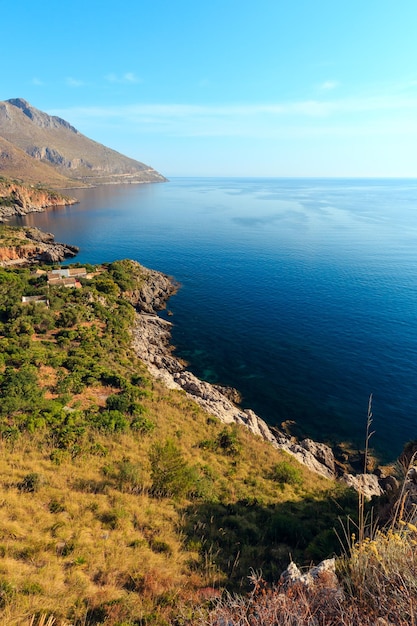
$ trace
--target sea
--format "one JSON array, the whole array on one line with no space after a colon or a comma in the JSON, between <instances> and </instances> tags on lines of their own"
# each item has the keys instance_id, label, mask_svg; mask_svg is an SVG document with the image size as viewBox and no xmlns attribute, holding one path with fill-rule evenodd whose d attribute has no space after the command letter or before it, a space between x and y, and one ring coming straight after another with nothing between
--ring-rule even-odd
<instances>
[{"instance_id":1,"label":"sea","mask_svg":"<svg viewBox=\"0 0 417 626\"><path fill-rule=\"evenodd\" d=\"M242 396L242 405L255 411L271 425L283 426L297 437L308 437L331 444L345 443L358 449L364 445L369 400L372 396L372 447L382 462L394 461L406 441L417 438L417 179L176 178L166 183L113 186L71 191L80 203L16 219L15 223L35 226L55 234L56 240L80 246L77 262L94 264L128 258L171 275L182 285L168 305L176 354L187 361L189 369L204 380L237 388Z\"/></svg>"}]
</instances>

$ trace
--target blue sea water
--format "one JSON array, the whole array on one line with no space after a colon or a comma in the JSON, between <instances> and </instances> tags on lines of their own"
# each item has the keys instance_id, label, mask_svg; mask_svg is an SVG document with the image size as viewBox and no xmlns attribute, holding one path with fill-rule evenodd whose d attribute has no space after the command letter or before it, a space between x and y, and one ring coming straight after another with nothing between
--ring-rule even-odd
<instances>
[{"instance_id":1,"label":"blue sea water","mask_svg":"<svg viewBox=\"0 0 417 626\"><path fill-rule=\"evenodd\" d=\"M235 386L242 392L244 406L252 408L270 424L294 421L293 432L327 442L349 441L361 446L364 437L369 394L373 393L373 446L385 461L396 457L404 442L417 437L417 180L345 179L218 179L178 178L164 184L102 187L74 192L80 204L27 216L24 222L54 233L57 240L81 246L77 261L95 263L128 257L174 276L183 286L168 304L174 315L173 344L197 375L209 381Z\"/></svg>"}]
</instances>

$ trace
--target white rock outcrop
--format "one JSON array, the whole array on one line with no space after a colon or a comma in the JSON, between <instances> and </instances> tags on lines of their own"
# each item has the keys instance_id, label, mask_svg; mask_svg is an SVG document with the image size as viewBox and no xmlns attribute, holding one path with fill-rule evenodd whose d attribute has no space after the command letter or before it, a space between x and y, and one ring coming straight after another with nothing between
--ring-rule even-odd
<instances>
[{"instance_id":1,"label":"white rock outcrop","mask_svg":"<svg viewBox=\"0 0 417 626\"><path fill-rule=\"evenodd\" d=\"M378 496L382 495L383 491L381 487L377 475L368 473L370 474L360 474L356 475L348 474L344 474L341 479L349 486L354 488L358 493L362 493L366 500L370 500L374 496Z\"/></svg>"}]
</instances>

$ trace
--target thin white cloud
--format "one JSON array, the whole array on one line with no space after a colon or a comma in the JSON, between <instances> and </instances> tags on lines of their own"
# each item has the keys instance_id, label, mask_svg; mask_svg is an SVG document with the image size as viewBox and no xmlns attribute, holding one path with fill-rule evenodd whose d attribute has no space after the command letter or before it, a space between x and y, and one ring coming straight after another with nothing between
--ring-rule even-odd
<instances>
[{"instance_id":1,"label":"thin white cloud","mask_svg":"<svg viewBox=\"0 0 417 626\"><path fill-rule=\"evenodd\" d=\"M78 80L72 77L67 77L65 81L68 87L80 87L84 85L83 81Z\"/></svg>"},{"instance_id":2,"label":"thin white cloud","mask_svg":"<svg viewBox=\"0 0 417 626\"><path fill-rule=\"evenodd\" d=\"M330 135L336 136L405 133L416 133L417 96L399 94L333 99L322 99L269 103L204 105L169 103L142 104L114 107L83 107L52 112L87 130L90 125L110 126L144 134L156 134L177 137L249 137L270 138Z\"/></svg>"},{"instance_id":3,"label":"thin white cloud","mask_svg":"<svg viewBox=\"0 0 417 626\"><path fill-rule=\"evenodd\" d=\"M131 72L128 72L123 75L123 77L124 81L130 83L139 83L140 81L135 75L135 74Z\"/></svg>"},{"instance_id":4,"label":"thin white cloud","mask_svg":"<svg viewBox=\"0 0 417 626\"><path fill-rule=\"evenodd\" d=\"M111 83L126 84L137 84L141 82L141 79L136 76L133 72L125 72L124 74L120 75L113 73L111 73L105 76L106 80Z\"/></svg>"},{"instance_id":5,"label":"thin white cloud","mask_svg":"<svg viewBox=\"0 0 417 626\"><path fill-rule=\"evenodd\" d=\"M320 85L320 89L325 91L329 91L333 90L339 86L339 82L334 80L327 80Z\"/></svg>"},{"instance_id":6,"label":"thin white cloud","mask_svg":"<svg viewBox=\"0 0 417 626\"><path fill-rule=\"evenodd\" d=\"M38 86L43 86L45 83L36 77L34 77L31 82L33 85Z\"/></svg>"}]
</instances>

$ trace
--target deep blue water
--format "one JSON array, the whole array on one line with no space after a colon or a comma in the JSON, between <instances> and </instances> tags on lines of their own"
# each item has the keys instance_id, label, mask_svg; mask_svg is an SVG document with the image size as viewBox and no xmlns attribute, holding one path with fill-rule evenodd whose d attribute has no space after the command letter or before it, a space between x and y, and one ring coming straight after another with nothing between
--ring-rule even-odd
<instances>
[{"instance_id":1,"label":"deep blue water","mask_svg":"<svg viewBox=\"0 0 417 626\"><path fill-rule=\"evenodd\" d=\"M361 444L364 438L368 398L373 393L374 434L372 444L385 460L394 459L405 441L417 437L417 180L226 179L183 179L163 184L97 188L93 190L76 190L80 204L28 216L24 221L54 233L57 240L81 246L77 261L95 263L129 257L174 276L183 286L169 304L174 320L173 343L197 375L207 380L235 386L243 393L244 406L252 408L271 424L294 420L294 432L332 443L343 440Z\"/></svg>"}]
</instances>

